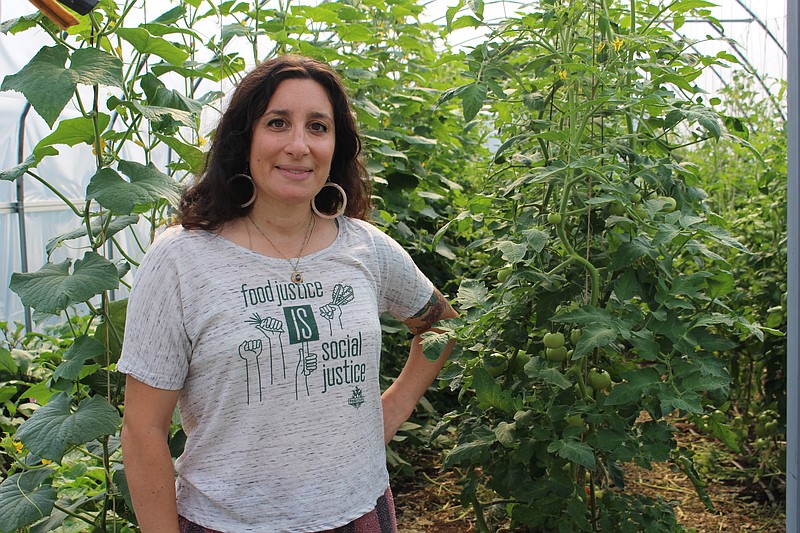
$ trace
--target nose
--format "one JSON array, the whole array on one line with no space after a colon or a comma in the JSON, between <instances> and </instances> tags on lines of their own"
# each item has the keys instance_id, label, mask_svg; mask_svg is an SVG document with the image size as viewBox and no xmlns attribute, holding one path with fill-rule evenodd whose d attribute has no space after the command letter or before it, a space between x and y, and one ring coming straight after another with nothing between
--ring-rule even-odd
<instances>
[{"instance_id":1,"label":"nose","mask_svg":"<svg viewBox=\"0 0 800 533\"><path fill-rule=\"evenodd\" d=\"M290 137L285 147L286 152L294 157L299 158L309 153L309 150L305 132L301 129L293 129L290 134Z\"/></svg>"}]
</instances>

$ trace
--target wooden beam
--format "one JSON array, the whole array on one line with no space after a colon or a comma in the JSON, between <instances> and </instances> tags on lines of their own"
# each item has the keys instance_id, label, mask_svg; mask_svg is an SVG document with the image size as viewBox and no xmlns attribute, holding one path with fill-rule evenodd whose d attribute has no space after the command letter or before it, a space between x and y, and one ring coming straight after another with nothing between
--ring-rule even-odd
<instances>
[{"instance_id":1,"label":"wooden beam","mask_svg":"<svg viewBox=\"0 0 800 533\"><path fill-rule=\"evenodd\" d=\"M34 6L38 8L41 12L62 29L66 30L70 27L78 24L79 20L71 13L59 3L55 0L29 0Z\"/></svg>"}]
</instances>

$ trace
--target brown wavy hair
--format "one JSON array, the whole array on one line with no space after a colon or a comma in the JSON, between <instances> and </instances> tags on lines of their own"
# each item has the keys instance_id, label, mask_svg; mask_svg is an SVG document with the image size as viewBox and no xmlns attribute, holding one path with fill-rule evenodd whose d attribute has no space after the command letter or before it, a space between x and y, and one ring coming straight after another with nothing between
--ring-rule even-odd
<instances>
[{"instance_id":1,"label":"brown wavy hair","mask_svg":"<svg viewBox=\"0 0 800 533\"><path fill-rule=\"evenodd\" d=\"M235 90L214 134L200 179L183 193L179 208L179 223L188 229L216 230L226 222L245 216L252 207L241 207L250 197L252 189L243 191L231 178L248 170L248 160L254 124L264 113L272 96L280 83L288 79L311 79L325 88L334 112L335 144L329 179L341 186L347 193L346 215L353 218L366 219L370 210L370 184L361 156L362 144L346 91L339 77L329 65L310 58L293 55L285 55L262 62L242 79ZM339 195L331 195L320 193L314 201L322 212L332 212L336 210Z\"/></svg>"}]
</instances>

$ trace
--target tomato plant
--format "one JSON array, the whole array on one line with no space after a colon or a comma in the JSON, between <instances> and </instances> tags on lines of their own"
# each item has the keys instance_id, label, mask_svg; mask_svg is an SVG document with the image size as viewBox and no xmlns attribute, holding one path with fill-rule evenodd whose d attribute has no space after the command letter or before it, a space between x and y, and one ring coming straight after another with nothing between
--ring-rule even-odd
<instances>
[{"instance_id":1,"label":"tomato plant","mask_svg":"<svg viewBox=\"0 0 800 533\"><path fill-rule=\"evenodd\" d=\"M463 279L457 297L465 316L456 331L465 354L446 370L453 388L460 391L461 407L449 413L442 425L456 425L459 438L444 464L464 471L462 498L476 509L480 531L490 531L487 506L517 525L536 531L639 531L655 520L660 531L680 528L668 504L625 493L624 464L669 461L695 481L701 497L710 506L687 451L676 445L668 416L679 415L694 420L726 403L731 380L727 359L717 356L734 348L742 339L763 336L763 330L729 306L736 285L731 264L718 252L744 253L748 250L728 233L722 220L712 212L694 168L680 163L684 147L731 136L724 116L705 104L693 82L704 66L730 60L729 56L703 57L686 53L686 43L661 21L706 15L701 2L545 2L540 10L511 17L467 56L464 84L443 96L442 100L461 99L465 121L492 122L503 137L484 178L492 193L471 200L465 213L482 231L469 247L494 250L492 261ZM494 377L472 362L482 352L531 353L523 374ZM732 426L723 419L709 429L728 446L739 449ZM501 281L489 274L500 264L512 264L515 274ZM481 500L487 489L496 495L496 503ZM585 487L583 471L591 472L592 487ZM479 18L479 11L461 14L462 18ZM560 331L575 331L568 341Z\"/></svg>"},{"instance_id":2,"label":"tomato plant","mask_svg":"<svg viewBox=\"0 0 800 533\"><path fill-rule=\"evenodd\" d=\"M732 307L739 309L751 320L761 322L766 333L762 336L742 336L740 348L728 354L733 379L731 399L733 408L726 411L724 419L733 422L739 441L757 449L756 440L762 438L760 453L747 455L752 459L757 457L759 477L768 477L771 484L785 470L786 340L787 323L786 306L786 275L787 264L786 231L787 175L786 124L779 114L753 87L753 81L739 74L724 91L725 105L720 104L728 122L736 127L736 132L758 151L760 158L753 157L752 150L738 142L724 139L717 143L695 147L685 152L686 164L696 166L696 172L708 192L711 209L720 215L729 229L750 251L747 255L723 249L718 252L728 259L737 282L737 290L733 295ZM767 413L775 413L773 424L766 433L757 418Z\"/></svg>"}]
</instances>

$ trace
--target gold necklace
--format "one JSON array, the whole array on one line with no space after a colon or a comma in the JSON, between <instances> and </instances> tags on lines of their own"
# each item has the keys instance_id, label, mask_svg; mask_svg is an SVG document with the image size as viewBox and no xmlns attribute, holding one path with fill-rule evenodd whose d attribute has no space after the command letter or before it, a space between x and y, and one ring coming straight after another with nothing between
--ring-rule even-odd
<instances>
[{"instance_id":1,"label":"gold necklace","mask_svg":"<svg viewBox=\"0 0 800 533\"><path fill-rule=\"evenodd\" d=\"M283 254L283 253L260 228L248 213L247 217L251 223L256 229L269 243L290 265L292 269L291 281L297 284L301 284L303 281L303 276L298 267L302 256L302 253L308 243L315 228L316 222L316 218L312 213L307 226L305 236L297 257L294 262Z\"/></svg>"}]
</instances>

